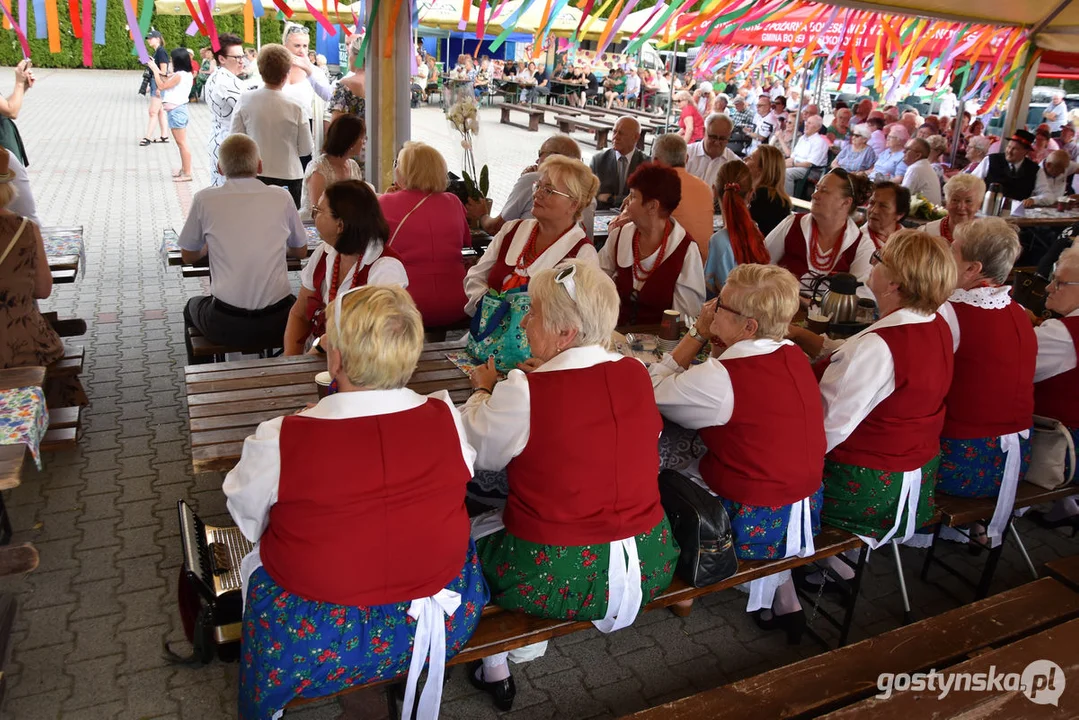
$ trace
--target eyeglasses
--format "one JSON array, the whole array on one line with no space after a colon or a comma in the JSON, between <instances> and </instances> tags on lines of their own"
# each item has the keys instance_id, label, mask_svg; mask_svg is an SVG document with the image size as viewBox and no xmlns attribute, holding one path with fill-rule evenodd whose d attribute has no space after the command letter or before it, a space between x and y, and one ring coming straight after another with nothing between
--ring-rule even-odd
<instances>
[{"instance_id":1,"label":"eyeglasses","mask_svg":"<svg viewBox=\"0 0 1079 720\"><path fill-rule=\"evenodd\" d=\"M246 56L243 54L237 55L233 55L228 55L223 56L227 59L241 59L239 60L245 59Z\"/></svg>"},{"instance_id":2,"label":"eyeglasses","mask_svg":"<svg viewBox=\"0 0 1079 720\"><path fill-rule=\"evenodd\" d=\"M533 184L533 194L540 193L548 197L552 195L558 195L573 200L572 196L556 189L552 186L548 184L541 184L537 182Z\"/></svg>"},{"instance_id":3,"label":"eyeglasses","mask_svg":"<svg viewBox=\"0 0 1079 720\"><path fill-rule=\"evenodd\" d=\"M717 297L715 300L715 308L720 309L739 317L747 317L742 313L722 303L722 301Z\"/></svg>"},{"instance_id":4,"label":"eyeglasses","mask_svg":"<svg viewBox=\"0 0 1079 720\"><path fill-rule=\"evenodd\" d=\"M728 142L730 138L730 135L723 135L707 134L708 139L717 142Z\"/></svg>"},{"instance_id":5,"label":"eyeglasses","mask_svg":"<svg viewBox=\"0 0 1079 720\"><path fill-rule=\"evenodd\" d=\"M306 26L295 24L288 26L285 32L285 37L295 33L309 34L309 30Z\"/></svg>"},{"instance_id":6,"label":"eyeglasses","mask_svg":"<svg viewBox=\"0 0 1079 720\"><path fill-rule=\"evenodd\" d=\"M576 304L577 303L576 288L574 279L576 270L576 265L571 264L558 271L555 277L556 282L564 287L571 300Z\"/></svg>"},{"instance_id":7,"label":"eyeglasses","mask_svg":"<svg viewBox=\"0 0 1079 720\"><path fill-rule=\"evenodd\" d=\"M871 257L871 265L875 265L879 264L887 266L883 256L883 248L879 248L875 250Z\"/></svg>"},{"instance_id":8,"label":"eyeglasses","mask_svg":"<svg viewBox=\"0 0 1079 720\"><path fill-rule=\"evenodd\" d=\"M327 209L323 209L316 206L311 207L311 216L313 220L321 214L325 213L329 215L333 214Z\"/></svg>"},{"instance_id":9,"label":"eyeglasses","mask_svg":"<svg viewBox=\"0 0 1079 720\"><path fill-rule=\"evenodd\" d=\"M1062 287L1079 285L1079 281L1060 281L1055 276L1055 265L1054 267L1054 272L1047 286L1047 290Z\"/></svg>"}]
</instances>

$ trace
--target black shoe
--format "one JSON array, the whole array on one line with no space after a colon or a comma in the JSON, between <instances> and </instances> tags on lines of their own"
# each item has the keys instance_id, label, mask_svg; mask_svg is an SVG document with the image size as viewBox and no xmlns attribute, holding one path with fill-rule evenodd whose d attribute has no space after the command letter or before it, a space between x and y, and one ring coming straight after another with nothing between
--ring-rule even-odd
<instances>
[{"instance_id":1,"label":"black shoe","mask_svg":"<svg viewBox=\"0 0 1079 720\"><path fill-rule=\"evenodd\" d=\"M475 661L467 667L469 680L474 687L492 695L495 707L502 712L511 711L516 692L515 684L512 676L498 682L488 682L477 677L475 672L482 667L482 661Z\"/></svg>"},{"instance_id":2,"label":"black shoe","mask_svg":"<svg viewBox=\"0 0 1079 720\"><path fill-rule=\"evenodd\" d=\"M820 583L814 583L808 579L809 572L804 568L796 568L791 572L797 588L814 597L821 593L834 595L837 602L845 608L850 601L851 595L851 588L847 581L839 582L833 579L829 571L822 571L825 581L822 589Z\"/></svg>"},{"instance_id":3,"label":"black shoe","mask_svg":"<svg viewBox=\"0 0 1079 720\"><path fill-rule=\"evenodd\" d=\"M784 630L787 635L788 645L798 645L806 628L806 621L804 611L800 610L784 615L773 615L768 619L763 618L763 610L759 610L753 614L758 627L765 631L778 630Z\"/></svg>"}]
</instances>

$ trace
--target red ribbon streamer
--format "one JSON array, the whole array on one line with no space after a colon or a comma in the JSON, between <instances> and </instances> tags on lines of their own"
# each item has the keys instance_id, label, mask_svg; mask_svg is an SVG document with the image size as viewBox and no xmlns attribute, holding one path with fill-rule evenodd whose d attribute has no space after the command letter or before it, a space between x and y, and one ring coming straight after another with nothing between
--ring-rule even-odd
<instances>
[{"instance_id":1,"label":"red ribbon streamer","mask_svg":"<svg viewBox=\"0 0 1079 720\"><path fill-rule=\"evenodd\" d=\"M209 7L208 0L199 0L199 4L205 20L205 25L208 30L212 48L216 53L220 48L220 44L215 23L212 16L212 13Z\"/></svg>"},{"instance_id":2,"label":"red ribbon streamer","mask_svg":"<svg viewBox=\"0 0 1079 720\"><path fill-rule=\"evenodd\" d=\"M69 0L69 12L72 31L76 39L81 39L82 35L82 30L80 22L80 13L78 0Z\"/></svg>"},{"instance_id":3,"label":"red ribbon streamer","mask_svg":"<svg viewBox=\"0 0 1079 720\"><path fill-rule=\"evenodd\" d=\"M286 17L291 19L294 13L287 3L283 0L272 0L277 7Z\"/></svg>"}]
</instances>

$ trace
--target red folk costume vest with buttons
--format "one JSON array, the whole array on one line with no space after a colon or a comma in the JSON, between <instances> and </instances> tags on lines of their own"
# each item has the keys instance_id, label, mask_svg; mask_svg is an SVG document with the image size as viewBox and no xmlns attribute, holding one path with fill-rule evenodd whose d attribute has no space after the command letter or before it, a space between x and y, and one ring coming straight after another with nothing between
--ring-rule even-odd
<instances>
[{"instance_id":1,"label":"red folk costume vest with buttons","mask_svg":"<svg viewBox=\"0 0 1079 720\"><path fill-rule=\"evenodd\" d=\"M1079 366L1071 370L1046 379L1035 384L1035 413L1058 420L1070 428L1079 428ZM1061 318L1070 335L1079 357L1079 316Z\"/></svg>"},{"instance_id":2,"label":"red folk costume vest with buttons","mask_svg":"<svg viewBox=\"0 0 1079 720\"><path fill-rule=\"evenodd\" d=\"M700 461L701 475L709 487L720 497L749 505L771 507L788 505L807 497L820 487L826 447L823 414L819 391L811 367L802 351L792 346L784 346L769 354L721 361L730 376L735 401L732 417L727 424L700 429L699 433L709 452Z\"/></svg>"},{"instance_id":3,"label":"red folk costume vest with buttons","mask_svg":"<svg viewBox=\"0 0 1079 720\"><path fill-rule=\"evenodd\" d=\"M807 243L802 227L802 219L807 214L797 214L785 238L784 245L784 253L778 264L788 270L799 279L811 270L808 258ZM841 253L834 266L828 273L849 272L857 254L859 242L855 241L851 246ZM811 269L816 273L822 270Z\"/></svg>"},{"instance_id":4,"label":"red folk costume vest with buttons","mask_svg":"<svg viewBox=\"0 0 1079 720\"><path fill-rule=\"evenodd\" d=\"M831 451L827 458L839 463L891 472L906 472L922 467L939 453L939 440L945 416L944 401L952 382L954 357L951 332L946 322L939 315L929 322L900 325L873 330L887 345L892 356L895 372L895 390L877 405L846 440Z\"/></svg>"},{"instance_id":5,"label":"red folk costume vest with buttons","mask_svg":"<svg viewBox=\"0 0 1079 720\"><path fill-rule=\"evenodd\" d=\"M632 298L634 287L633 263L628 267L618 266L615 281L621 302L619 325L631 323L642 324L651 324L661 322L664 310L673 308L673 298L677 280L681 272L686 254L690 244L694 241L687 234L670 254L655 266L638 292L636 302ZM632 244L635 233L620 233L618 243L628 242ZM615 257L618 258L618 248L615 248Z\"/></svg>"},{"instance_id":6,"label":"red folk costume vest with buttons","mask_svg":"<svg viewBox=\"0 0 1079 720\"><path fill-rule=\"evenodd\" d=\"M946 399L946 416L941 437L953 439L969 439L995 437L1030 429L1034 407L1034 375L1037 352L1037 340L1031 324L1022 308L1014 302L1001 309L980 308L961 302L951 302L960 326L960 345L955 354L955 368L951 386Z\"/></svg>"},{"instance_id":7,"label":"red folk costume vest with buttons","mask_svg":"<svg viewBox=\"0 0 1079 720\"><path fill-rule=\"evenodd\" d=\"M327 275L327 255L324 251L315 268L312 279L315 290L308 299L306 314L308 320L312 325L310 335L317 338L326 332L325 319L326 304L323 300L322 287ZM350 287L352 289L364 286L368 283L370 271L374 264L383 258L392 258L401 261L400 256L389 247L383 246L382 252L373 262L362 266L356 274L355 267L349 272L354 273L354 281ZM330 297L331 303L336 297ZM357 262L362 262L362 257Z\"/></svg>"},{"instance_id":8,"label":"red folk costume vest with buttons","mask_svg":"<svg viewBox=\"0 0 1079 720\"><path fill-rule=\"evenodd\" d=\"M504 288L506 278L512 274L516 266L507 263L507 257L510 247L519 234L524 231L522 227L524 221L517 221L516 226L504 236L497 258L488 275L487 280L488 286L492 291L501 292ZM566 254L564 258L575 258L582 248L592 243L585 236Z\"/></svg>"},{"instance_id":9,"label":"red folk costume vest with buttons","mask_svg":"<svg viewBox=\"0 0 1079 720\"><path fill-rule=\"evenodd\" d=\"M530 432L526 448L506 467L511 491L503 514L507 532L526 541L559 546L579 546L621 540L648 531L661 521L663 514L658 487L658 438L663 426L648 374L641 362L629 358L578 369L532 373L527 376L530 398Z\"/></svg>"},{"instance_id":10,"label":"red folk costume vest with buttons","mask_svg":"<svg viewBox=\"0 0 1079 720\"><path fill-rule=\"evenodd\" d=\"M351 606L374 606L432 596L459 574L467 552L470 524L464 502L466 485L470 478L451 411L442 401L430 400L417 408L375 416L343 419L323 419L298 416L285 417L280 434L280 477L277 502L271 508L268 526L260 541L260 555L267 572L283 589L307 599Z\"/></svg>"}]
</instances>

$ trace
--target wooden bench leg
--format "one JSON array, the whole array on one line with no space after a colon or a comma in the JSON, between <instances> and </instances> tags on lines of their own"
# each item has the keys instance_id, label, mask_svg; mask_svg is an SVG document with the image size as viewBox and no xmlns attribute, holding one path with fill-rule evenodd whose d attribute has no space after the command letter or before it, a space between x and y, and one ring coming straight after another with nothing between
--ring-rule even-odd
<instances>
[{"instance_id":1,"label":"wooden bench leg","mask_svg":"<svg viewBox=\"0 0 1079 720\"><path fill-rule=\"evenodd\" d=\"M8 512L1 493L0 496L0 545L8 545L11 540L13 532Z\"/></svg>"},{"instance_id":2,"label":"wooden bench leg","mask_svg":"<svg viewBox=\"0 0 1079 720\"><path fill-rule=\"evenodd\" d=\"M937 523L934 528L933 540L928 549L926 555L920 574L920 578L923 582L927 582L929 570L934 560L936 545L939 540L939 536L942 528L942 523Z\"/></svg>"},{"instance_id":3,"label":"wooden bench leg","mask_svg":"<svg viewBox=\"0 0 1079 720\"><path fill-rule=\"evenodd\" d=\"M978 583L975 596L976 600L984 599L988 595L995 571L1004 547L1004 544L1012 528L1010 522L1004 529L1000 544L996 547L990 550L986 563Z\"/></svg>"},{"instance_id":4,"label":"wooden bench leg","mask_svg":"<svg viewBox=\"0 0 1079 720\"><path fill-rule=\"evenodd\" d=\"M837 647L844 647L848 641L857 602L860 592L860 588L869 551L868 546L863 545L859 550L857 563L853 565L855 574L851 584L851 593L850 600L846 609ZM844 562L852 564L843 554L837 556Z\"/></svg>"},{"instance_id":5,"label":"wooden bench leg","mask_svg":"<svg viewBox=\"0 0 1079 720\"><path fill-rule=\"evenodd\" d=\"M529 123L529 130L532 132L538 132L539 128L541 115L536 114L532 113L534 114L530 114Z\"/></svg>"},{"instance_id":6,"label":"wooden bench leg","mask_svg":"<svg viewBox=\"0 0 1079 720\"><path fill-rule=\"evenodd\" d=\"M608 131L605 129L596 131L596 136L595 138L597 150L602 150L606 148L608 144Z\"/></svg>"},{"instance_id":7,"label":"wooden bench leg","mask_svg":"<svg viewBox=\"0 0 1079 720\"><path fill-rule=\"evenodd\" d=\"M503 106L501 109L501 115L500 124L510 124L510 108Z\"/></svg>"}]
</instances>

